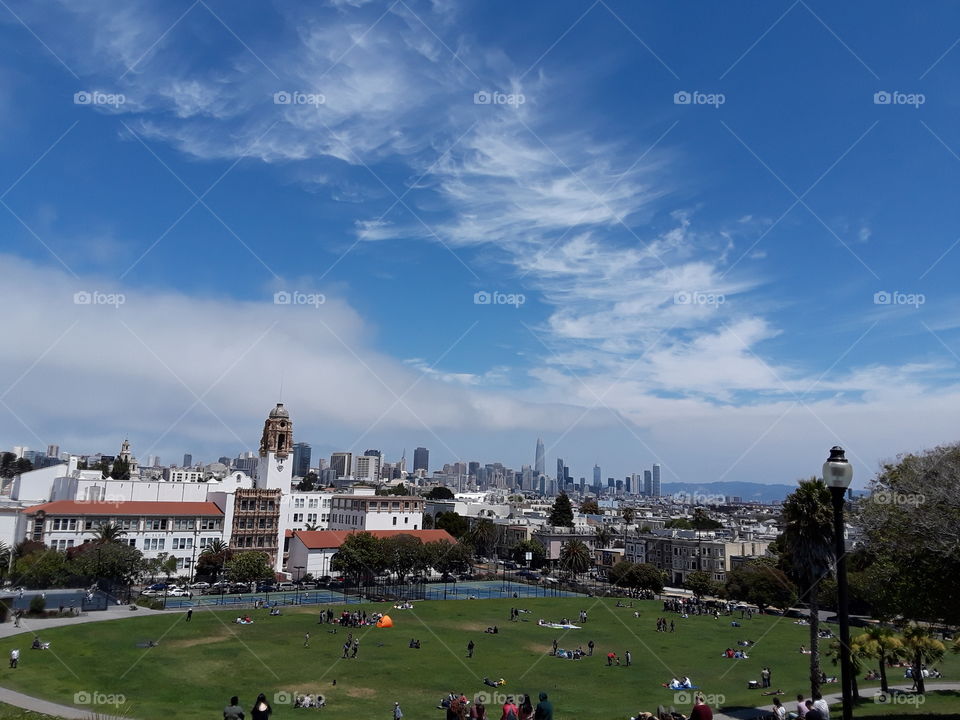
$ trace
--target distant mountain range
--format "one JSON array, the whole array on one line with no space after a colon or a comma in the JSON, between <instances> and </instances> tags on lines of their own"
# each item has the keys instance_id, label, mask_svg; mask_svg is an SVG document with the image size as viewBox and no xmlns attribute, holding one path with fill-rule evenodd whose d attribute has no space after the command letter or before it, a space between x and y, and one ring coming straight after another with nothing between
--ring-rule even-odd
<instances>
[{"instance_id":1,"label":"distant mountain range","mask_svg":"<svg viewBox=\"0 0 960 720\"><path fill-rule=\"evenodd\" d=\"M788 494L796 489L796 485L778 484L766 484L749 482L729 481L720 481L716 482L694 483L685 482L661 483L661 495L668 496L683 493L689 495L693 503L706 505L722 503L720 496L738 497L745 502L760 502L767 503L784 500Z\"/></svg>"}]
</instances>

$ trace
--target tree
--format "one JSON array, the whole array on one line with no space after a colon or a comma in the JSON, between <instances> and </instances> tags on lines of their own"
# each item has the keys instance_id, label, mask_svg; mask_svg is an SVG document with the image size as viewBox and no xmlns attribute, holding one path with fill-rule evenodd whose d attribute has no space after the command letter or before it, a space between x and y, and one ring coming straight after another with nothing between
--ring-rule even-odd
<instances>
[{"instance_id":1,"label":"tree","mask_svg":"<svg viewBox=\"0 0 960 720\"><path fill-rule=\"evenodd\" d=\"M819 647L819 582L829 574L834 561L833 544L834 537L832 521L833 516L831 495L823 481L812 478L801 482L796 490L787 496L783 506L783 531L778 544L781 551L780 564L799 589L800 599L806 602L809 609L810 651L810 672L811 694L819 693L821 670Z\"/></svg>"},{"instance_id":2,"label":"tree","mask_svg":"<svg viewBox=\"0 0 960 720\"><path fill-rule=\"evenodd\" d=\"M433 529L434 527L434 517L428 513L423 515L423 526L422 526L424 530Z\"/></svg>"},{"instance_id":3,"label":"tree","mask_svg":"<svg viewBox=\"0 0 960 720\"><path fill-rule=\"evenodd\" d=\"M756 605L762 611L768 607L787 609L797 601L796 587L782 571L767 564L751 561L728 573L724 591L727 597Z\"/></svg>"},{"instance_id":4,"label":"tree","mask_svg":"<svg viewBox=\"0 0 960 720\"><path fill-rule=\"evenodd\" d=\"M455 538L460 539L467 535L470 529L469 520L458 513L454 511L438 513L434 522L436 529L440 529L445 530Z\"/></svg>"},{"instance_id":5,"label":"tree","mask_svg":"<svg viewBox=\"0 0 960 720\"><path fill-rule=\"evenodd\" d=\"M0 540L0 581L6 578L12 558L12 550L8 544L4 541Z\"/></svg>"},{"instance_id":6,"label":"tree","mask_svg":"<svg viewBox=\"0 0 960 720\"><path fill-rule=\"evenodd\" d=\"M331 567L353 580L355 585L368 584L374 577L385 569L386 563L383 541L368 532L355 532L348 535L331 561Z\"/></svg>"},{"instance_id":7,"label":"tree","mask_svg":"<svg viewBox=\"0 0 960 720\"><path fill-rule=\"evenodd\" d=\"M17 475L33 470L33 465L30 460L23 458L17 458L16 455L10 452L5 452L0 455L0 479L7 480Z\"/></svg>"},{"instance_id":8,"label":"tree","mask_svg":"<svg viewBox=\"0 0 960 720\"><path fill-rule=\"evenodd\" d=\"M630 575L636 564L625 560L620 560L609 569L607 576L609 582L613 585L619 587L631 587L630 580Z\"/></svg>"},{"instance_id":9,"label":"tree","mask_svg":"<svg viewBox=\"0 0 960 720\"><path fill-rule=\"evenodd\" d=\"M396 574L398 582L402 583L405 577L418 567L424 565L421 544L420 540L412 535L402 534L383 539L382 545L384 556L384 563L387 568Z\"/></svg>"},{"instance_id":10,"label":"tree","mask_svg":"<svg viewBox=\"0 0 960 720\"><path fill-rule=\"evenodd\" d=\"M685 518L674 518L664 523L664 528L671 529L693 529L691 522Z\"/></svg>"},{"instance_id":11,"label":"tree","mask_svg":"<svg viewBox=\"0 0 960 720\"><path fill-rule=\"evenodd\" d=\"M928 627L914 624L908 627L904 632L902 641L906 657L910 658L913 678L916 684L917 693L925 694L925 684L922 672L923 666L938 662L942 659L946 649L943 643L933 638Z\"/></svg>"},{"instance_id":12,"label":"tree","mask_svg":"<svg viewBox=\"0 0 960 720\"><path fill-rule=\"evenodd\" d=\"M466 538L480 556L490 556L494 554L496 548L497 532L497 528L491 520L487 519L479 519L473 525L470 530L466 535Z\"/></svg>"},{"instance_id":13,"label":"tree","mask_svg":"<svg viewBox=\"0 0 960 720\"><path fill-rule=\"evenodd\" d=\"M94 542L99 545L116 542L126 535L126 531L122 529L120 525L116 523L108 522L100 525L92 532L95 536Z\"/></svg>"},{"instance_id":14,"label":"tree","mask_svg":"<svg viewBox=\"0 0 960 720\"><path fill-rule=\"evenodd\" d=\"M560 553L560 567L564 570L578 576L588 570L592 565L592 555L587 545L582 541L576 538L572 538L563 544Z\"/></svg>"},{"instance_id":15,"label":"tree","mask_svg":"<svg viewBox=\"0 0 960 720\"><path fill-rule=\"evenodd\" d=\"M424 497L429 500L451 500L455 497L453 492L449 488L442 486L436 486L429 491Z\"/></svg>"},{"instance_id":16,"label":"tree","mask_svg":"<svg viewBox=\"0 0 960 720\"><path fill-rule=\"evenodd\" d=\"M143 556L141 552L127 543L115 542L100 542L93 539L73 548L68 549L66 569L70 576L79 584L87 585L99 579L103 579L123 585L132 585L143 569Z\"/></svg>"},{"instance_id":17,"label":"tree","mask_svg":"<svg viewBox=\"0 0 960 720\"><path fill-rule=\"evenodd\" d=\"M603 549L610 545L613 539L613 534L609 528L605 526L599 526L595 532L595 538L596 548Z\"/></svg>"},{"instance_id":18,"label":"tree","mask_svg":"<svg viewBox=\"0 0 960 720\"><path fill-rule=\"evenodd\" d=\"M855 638L851 638L849 649L850 662L852 674L851 683L853 697L855 701L860 698L857 679L859 675L863 673L865 660L868 659L864 646L859 642L860 635ZM841 654L840 650L841 646L839 638L830 642L829 647L826 654L834 665L840 664L841 658Z\"/></svg>"},{"instance_id":19,"label":"tree","mask_svg":"<svg viewBox=\"0 0 960 720\"><path fill-rule=\"evenodd\" d=\"M626 525L631 525L635 517L635 512L634 508L630 507L623 507L621 510L621 515Z\"/></svg>"},{"instance_id":20,"label":"tree","mask_svg":"<svg viewBox=\"0 0 960 720\"><path fill-rule=\"evenodd\" d=\"M885 694L890 693L886 672L886 665L895 658L903 656L904 649L903 642L888 628L881 626L873 626L866 628L865 632L852 639L862 648L864 658L878 659L881 685L881 691Z\"/></svg>"},{"instance_id":21,"label":"tree","mask_svg":"<svg viewBox=\"0 0 960 720\"><path fill-rule=\"evenodd\" d=\"M306 492L312 491L318 488L319 484L319 477L316 472L310 470L307 474L296 486L299 491Z\"/></svg>"},{"instance_id":22,"label":"tree","mask_svg":"<svg viewBox=\"0 0 960 720\"><path fill-rule=\"evenodd\" d=\"M697 599L707 595L716 595L719 591L719 584L713 580L709 573L702 571L695 571L688 574L684 582L684 587L692 592Z\"/></svg>"},{"instance_id":23,"label":"tree","mask_svg":"<svg viewBox=\"0 0 960 720\"><path fill-rule=\"evenodd\" d=\"M549 524L555 527L573 527L574 523L573 512L571 502L567 494L562 491L557 497L552 507L548 520Z\"/></svg>"},{"instance_id":24,"label":"tree","mask_svg":"<svg viewBox=\"0 0 960 720\"><path fill-rule=\"evenodd\" d=\"M895 462L885 463L871 484L871 494L856 504L857 523L863 529L864 549L871 562L865 569L871 589L871 605L877 617L888 619L901 616L909 620L956 626L960 624L960 608L953 583L942 580L960 575L960 444L953 444L898 457Z\"/></svg>"},{"instance_id":25,"label":"tree","mask_svg":"<svg viewBox=\"0 0 960 720\"><path fill-rule=\"evenodd\" d=\"M429 542L424 547L424 553L428 566L443 574L465 572L470 566L473 550L469 545L460 542L453 544L443 541Z\"/></svg>"},{"instance_id":26,"label":"tree","mask_svg":"<svg viewBox=\"0 0 960 720\"><path fill-rule=\"evenodd\" d=\"M234 554L227 562L225 567L227 575L231 582L242 583L247 583L270 579L274 578L274 573L269 561L269 557L266 553L259 551L245 551Z\"/></svg>"},{"instance_id":27,"label":"tree","mask_svg":"<svg viewBox=\"0 0 960 720\"><path fill-rule=\"evenodd\" d=\"M66 560L65 554L54 550L42 549L33 552L14 562L14 582L33 588L46 588L60 586L64 584L67 577Z\"/></svg>"},{"instance_id":28,"label":"tree","mask_svg":"<svg viewBox=\"0 0 960 720\"><path fill-rule=\"evenodd\" d=\"M662 593L666 577L666 573L650 563L635 563L631 569L628 578L629 586L637 590L650 592L656 594Z\"/></svg>"},{"instance_id":29,"label":"tree","mask_svg":"<svg viewBox=\"0 0 960 720\"><path fill-rule=\"evenodd\" d=\"M715 530L723 527L722 523L708 516L706 512L703 508L698 507L694 509L693 516L690 522L691 527L699 532L707 530Z\"/></svg>"},{"instance_id":30,"label":"tree","mask_svg":"<svg viewBox=\"0 0 960 720\"><path fill-rule=\"evenodd\" d=\"M522 540L513 546L510 551L511 559L515 562L523 565L527 564L526 553L532 553L532 558L530 561L530 569L537 569L543 566L545 562L545 549L540 543L534 540Z\"/></svg>"},{"instance_id":31,"label":"tree","mask_svg":"<svg viewBox=\"0 0 960 720\"><path fill-rule=\"evenodd\" d=\"M596 499L592 498L587 498L580 504L580 512L583 514L592 514L596 515L601 513Z\"/></svg>"}]
</instances>

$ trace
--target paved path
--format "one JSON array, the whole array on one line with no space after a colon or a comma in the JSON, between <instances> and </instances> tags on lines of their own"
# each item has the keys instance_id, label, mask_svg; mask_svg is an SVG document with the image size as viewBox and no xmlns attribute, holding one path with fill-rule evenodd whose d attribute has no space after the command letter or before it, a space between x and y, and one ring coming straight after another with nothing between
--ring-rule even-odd
<instances>
[{"instance_id":1,"label":"paved path","mask_svg":"<svg viewBox=\"0 0 960 720\"><path fill-rule=\"evenodd\" d=\"M44 630L61 626L120 619L124 618L168 613L179 613L186 612L179 609L162 611L152 610L141 607L136 611L132 611L125 605L119 606L109 606L106 610L85 612L76 616L68 616L42 619L23 617L21 621L21 627L17 628L12 620L0 625L0 639L26 632L40 633Z\"/></svg>"},{"instance_id":2,"label":"paved path","mask_svg":"<svg viewBox=\"0 0 960 720\"><path fill-rule=\"evenodd\" d=\"M729 713L730 714L714 711L713 716L715 720L752 720L763 713L772 713L772 704L755 708L747 708ZM939 690L960 690L960 682L928 682L924 684L927 692ZM838 692L823 696L830 706L832 717L840 717L841 699L842 694ZM869 699L880 692L879 685L867 687L861 685L858 689L861 697ZM780 696L781 701L789 712L793 712L796 704L796 697L789 695ZM891 683L890 688L892 692L909 692L910 685L898 687ZM687 709L677 709L682 712Z\"/></svg>"}]
</instances>

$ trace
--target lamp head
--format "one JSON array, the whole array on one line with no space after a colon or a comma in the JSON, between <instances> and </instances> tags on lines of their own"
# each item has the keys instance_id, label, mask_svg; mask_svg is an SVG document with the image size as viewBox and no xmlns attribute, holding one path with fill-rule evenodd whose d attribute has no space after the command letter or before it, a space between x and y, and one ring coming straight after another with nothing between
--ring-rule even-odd
<instances>
[{"instance_id":1,"label":"lamp head","mask_svg":"<svg viewBox=\"0 0 960 720\"><path fill-rule=\"evenodd\" d=\"M823 466L823 479L826 485L831 488L839 488L846 489L851 485L853 474L853 470L852 466L845 457L845 453L842 447L834 445L831 449L829 457Z\"/></svg>"}]
</instances>

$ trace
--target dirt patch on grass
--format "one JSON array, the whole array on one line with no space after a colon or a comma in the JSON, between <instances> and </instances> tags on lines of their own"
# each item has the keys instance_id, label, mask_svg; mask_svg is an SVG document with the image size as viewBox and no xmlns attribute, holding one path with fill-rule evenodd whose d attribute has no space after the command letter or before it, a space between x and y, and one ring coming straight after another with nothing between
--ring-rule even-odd
<instances>
[{"instance_id":1,"label":"dirt patch on grass","mask_svg":"<svg viewBox=\"0 0 960 720\"><path fill-rule=\"evenodd\" d=\"M349 697L356 698L368 698L376 696L376 690L372 688L360 687L348 688L346 693Z\"/></svg>"},{"instance_id":2,"label":"dirt patch on grass","mask_svg":"<svg viewBox=\"0 0 960 720\"><path fill-rule=\"evenodd\" d=\"M201 637L172 641L169 643L165 643L168 647L181 648L193 647L203 645L213 644L231 639L229 636L209 636L205 637Z\"/></svg>"},{"instance_id":3,"label":"dirt patch on grass","mask_svg":"<svg viewBox=\"0 0 960 720\"><path fill-rule=\"evenodd\" d=\"M552 644L547 644L531 643L524 646L529 650L539 655L548 654L552 649Z\"/></svg>"},{"instance_id":4,"label":"dirt patch on grass","mask_svg":"<svg viewBox=\"0 0 960 720\"><path fill-rule=\"evenodd\" d=\"M486 624L484 623L452 621L443 621L432 623L432 625L444 628L459 630L470 632L483 632L487 627L492 627L493 623Z\"/></svg>"}]
</instances>

